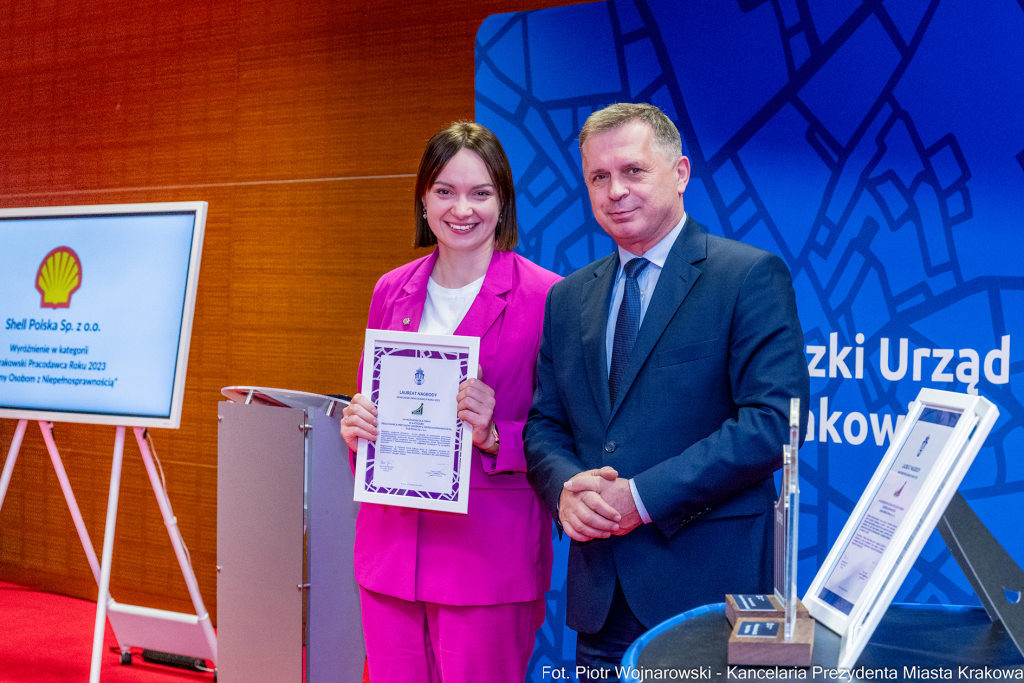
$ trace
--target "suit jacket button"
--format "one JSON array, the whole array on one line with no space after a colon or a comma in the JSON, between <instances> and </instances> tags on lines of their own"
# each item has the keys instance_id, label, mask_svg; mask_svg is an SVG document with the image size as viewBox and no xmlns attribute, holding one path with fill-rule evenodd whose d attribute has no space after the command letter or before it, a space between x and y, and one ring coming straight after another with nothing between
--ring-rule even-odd
<instances>
[{"instance_id":1,"label":"suit jacket button","mask_svg":"<svg viewBox=\"0 0 1024 683\"><path fill-rule=\"evenodd\" d=\"M606 452L611 453L616 450L616 444L614 441L610 441L605 444L604 448Z\"/></svg>"}]
</instances>

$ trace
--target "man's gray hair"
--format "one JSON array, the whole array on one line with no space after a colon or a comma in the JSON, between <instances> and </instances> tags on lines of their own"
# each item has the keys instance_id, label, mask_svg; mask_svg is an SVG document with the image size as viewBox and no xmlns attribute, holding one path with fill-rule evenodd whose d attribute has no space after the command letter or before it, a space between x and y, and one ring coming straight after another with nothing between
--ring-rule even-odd
<instances>
[{"instance_id":1,"label":"man's gray hair","mask_svg":"<svg viewBox=\"0 0 1024 683\"><path fill-rule=\"evenodd\" d=\"M681 137L677 128L664 112L657 107L646 103L617 103L609 106L590 115L581 129L579 140L581 152L586 141L589 137L607 132L636 121L648 124L654 132L652 147L668 159L674 161L682 155Z\"/></svg>"}]
</instances>

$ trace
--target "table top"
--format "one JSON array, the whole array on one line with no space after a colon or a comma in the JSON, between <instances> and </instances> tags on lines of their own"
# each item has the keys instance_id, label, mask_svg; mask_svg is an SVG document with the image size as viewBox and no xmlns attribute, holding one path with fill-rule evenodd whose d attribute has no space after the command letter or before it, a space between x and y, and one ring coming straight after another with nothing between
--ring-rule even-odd
<instances>
[{"instance_id":1,"label":"table top","mask_svg":"<svg viewBox=\"0 0 1024 683\"><path fill-rule=\"evenodd\" d=\"M300 409L312 409L327 412L331 407L332 403L339 404L337 411L340 416L341 408L348 404L348 400L337 397L292 390L251 386L230 386L222 388L221 394L233 402L243 404L250 402L259 405Z\"/></svg>"},{"instance_id":2,"label":"table top","mask_svg":"<svg viewBox=\"0 0 1024 683\"><path fill-rule=\"evenodd\" d=\"M717 603L696 608L666 621L647 632L630 647L623 660L622 682L695 678L727 681L772 679L850 681L867 680L993 680L993 669L998 680L1024 680L1024 659L1000 622L992 624L982 607L896 604L890 606L850 674L836 670L841 638L820 623L816 624L811 668L730 666L727 662L727 648L731 627L725 615L725 603Z\"/></svg>"}]
</instances>

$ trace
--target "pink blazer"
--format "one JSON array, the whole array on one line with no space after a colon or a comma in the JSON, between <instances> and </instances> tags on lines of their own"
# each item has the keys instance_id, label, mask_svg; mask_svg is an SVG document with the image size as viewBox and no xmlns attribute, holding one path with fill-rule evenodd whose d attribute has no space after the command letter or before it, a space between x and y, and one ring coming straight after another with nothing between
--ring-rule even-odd
<instances>
[{"instance_id":1,"label":"pink blazer","mask_svg":"<svg viewBox=\"0 0 1024 683\"><path fill-rule=\"evenodd\" d=\"M511 252L495 251L481 289L455 334L479 337L482 380L496 392L494 419L500 436L500 449L496 459L473 449L468 515L461 515L363 503L358 516L354 554L356 581L366 589L404 599L455 605L482 605L537 600L549 589L552 562L551 517L527 482L522 433L531 403L547 292L560 277ZM375 287L368 318L368 328L417 331L426 299L427 282L437 258L437 251L384 275Z\"/></svg>"}]
</instances>

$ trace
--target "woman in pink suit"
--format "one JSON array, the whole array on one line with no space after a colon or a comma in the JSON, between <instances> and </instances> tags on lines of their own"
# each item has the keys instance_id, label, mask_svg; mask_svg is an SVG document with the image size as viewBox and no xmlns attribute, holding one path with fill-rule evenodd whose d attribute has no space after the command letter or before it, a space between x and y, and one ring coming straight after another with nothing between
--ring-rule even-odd
<instances>
[{"instance_id":1,"label":"woman in pink suit","mask_svg":"<svg viewBox=\"0 0 1024 683\"><path fill-rule=\"evenodd\" d=\"M535 636L544 616L543 595L549 587L552 561L551 518L526 480L522 432L530 405L547 291L560 278L512 252L518 240L512 173L497 137L478 124L458 122L431 138L421 160L415 191L416 247L437 245L434 252L384 275L375 287L369 313L368 328L480 337L480 377L464 381L457 396L459 417L473 426L473 446L468 515L461 515L363 503L358 517L355 546L355 574L361 590L362 620L372 683L460 682L523 683ZM341 432L351 452L356 450L359 438L377 439L376 409L364 395L357 395L345 410Z\"/></svg>"}]
</instances>

